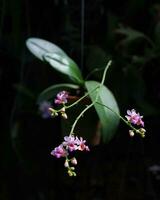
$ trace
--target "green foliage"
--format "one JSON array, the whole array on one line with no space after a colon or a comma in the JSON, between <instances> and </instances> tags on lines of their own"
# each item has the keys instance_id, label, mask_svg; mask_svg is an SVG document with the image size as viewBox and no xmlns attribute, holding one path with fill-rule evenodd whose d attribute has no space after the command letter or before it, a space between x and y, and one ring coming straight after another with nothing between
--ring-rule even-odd
<instances>
[{"instance_id":1,"label":"green foliage","mask_svg":"<svg viewBox=\"0 0 160 200\"><path fill-rule=\"evenodd\" d=\"M66 53L57 46L56 45L44 40L36 38L29 38L26 43L28 48L35 56L41 60L49 63L53 68L62 73L67 75L72 78L74 82L78 85L64 83L58 84L53 85L46 89L39 95L38 99L38 103L39 103L45 100L50 100L60 91L65 90L69 91L70 90L75 90L79 89L80 84L82 87L83 79L81 73L76 64L72 59L68 57ZM114 97L108 88L103 85L100 90L97 102L101 103L102 105L96 103L94 104L95 108L100 120L102 128L102 132L103 140L106 142L110 141L114 134L119 122L119 118L115 115L115 111L118 115L119 109L117 103ZM104 52L99 48L94 48L91 54L91 56L93 59L90 66L95 64L99 67L100 66L104 68L106 57ZM93 103L95 100L96 92L90 92L100 85L95 81L86 81L85 86ZM109 107L110 109L104 108L103 104ZM97 56L101 58L102 59L97 59Z\"/></svg>"},{"instance_id":2,"label":"green foliage","mask_svg":"<svg viewBox=\"0 0 160 200\"><path fill-rule=\"evenodd\" d=\"M107 87L103 85L98 92L99 94L97 101L98 103L94 104L96 110L100 120L102 128L102 133L103 141L108 142L111 140L116 130L119 123L119 117L114 113L115 112L119 115L119 109L115 98L111 92ZM85 84L86 87L89 92L91 92L90 94L89 95L93 102L95 99L98 91L92 92L91 91L95 88L101 84L95 81L86 81ZM109 109L103 106L104 105L105 105L110 108ZM111 108L114 112L112 112L112 111L110 110ZM98 104L99 102L101 104Z\"/></svg>"},{"instance_id":3,"label":"green foliage","mask_svg":"<svg viewBox=\"0 0 160 200\"><path fill-rule=\"evenodd\" d=\"M48 41L38 38L29 38L28 40L27 38L26 44L28 48L34 56L35 56L41 60L44 61L44 55L48 53L52 53L61 54L61 56L67 56L67 54L60 48L56 45Z\"/></svg>"},{"instance_id":4,"label":"green foliage","mask_svg":"<svg viewBox=\"0 0 160 200\"><path fill-rule=\"evenodd\" d=\"M26 44L29 50L38 58L43 61L45 61L49 63L53 68L60 72L69 76L73 81L74 82L78 84L83 84L83 81L81 73L76 63L70 58L67 55L63 50L56 45L49 42L45 40L37 38L31 38L26 41Z\"/></svg>"},{"instance_id":5,"label":"green foliage","mask_svg":"<svg viewBox=\"0 0 160 200\"><path fill-rule=\"evenodd\" d=\"M64 56L60 54L52 53L48 53L44 55L44 60L48 62L53 68L60 72L69 76L72 80L74 82L78 84L83 84L83 81L81 73L79 69L78 68L77 64L70 58L68 56Z\"/></svg>"},{"instance_id":6,"label":"green foliage","mask_svg":"<svg viewBox=\"0 0 160 200\"><path fill-rule=\"evenodd\" d=\"M117 28L115 32L124 36L125 38L121 40L121 44L124 44L122 45L127 46L132 43L136 41L137 40L145 40L149 42L151 45L152 43L152 41L144 34L143 33L133 29L129 27L125 27L121 26L123 27Z\"/></svg>"}]
</instances>

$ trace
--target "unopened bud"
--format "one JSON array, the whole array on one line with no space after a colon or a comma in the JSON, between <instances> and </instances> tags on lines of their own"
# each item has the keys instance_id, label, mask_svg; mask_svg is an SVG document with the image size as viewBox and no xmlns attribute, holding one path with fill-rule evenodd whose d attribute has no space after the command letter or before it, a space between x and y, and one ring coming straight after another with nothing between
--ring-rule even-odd
<instances>
[{"instance_id":1,"label":"unopened bud","mask_svg":"<svg viewBox=\"0 0 160 200\"><path fill-rule=\"evenodd\" d=\"M132 138L134 135L134 131L133 130L129 130L129 134Z\"/></svg>"},{"instance_id":2,"label":"unopened bud","mask_svg":"<svg viewBox=\"0 0 160 200\"><path fill-rule=\"evenodd\" d=\"M142 138L143 137L144 139L145 136L145 132L147 131L143 128L141 128L140 127L139 132Z\"/></svg>"},{"instance_id":3,"label":"unopened bud","mask_svg":"<svg viewBox=\"0 0 160 200\"><path fill-rule=\"evenodd\" d=\"M72 172L72 176L76 176L76 173L74 172Z\"/></svg>"},{"instance_id":4,"label":"unopened bud","mask_svg":"<svg viewBox=\"0 0 160 200\"><path fill-rule=\"evenodd\" d=\"M75 169L75 167L70 167L70 169L74 171Z\"/></svg>"},{"instance_id":5,"label":"unopened bud","mask_svg":"<svg viewBox=\"0 0 160 200\"><path fill-rule=\"evenodd\" d=\"M67 169L69 166L68 159L67 161L66 159L64 165Z\"/></svg>"},{"instance_id":6,"label":"unopened bud","mask_svg":"<svg viewBox=\"0 0 160 200\"><path fill-rule=\"evenodd\" d=\"M68 174L69 176L73 176L73 172L70 170L68 170Z\"/></svg>"},{"instance_id":7,"label":"unopened bud","mask_svg":"<svg viewBox=\"0 0 160 200\"><path fill-rule=\"evenodd\" d=\"M68 117L66 113L62 113L61 116L65 119L69 118Z\"/></svg>"},{"instance_id":8,"label":"unopened bud","mask_svg":"<svg viewBox=\"0 0 160 200\"><path fill-rule=\"evenodd\" d=\"M77 160L74 156L71 160L71 162L73 165L77 165Z\"/></svg>"},{"instance_id":9,"label":"unopened bud","mask_svg":"<svg viewBox=\"0 0 160 200\"><path fill-rule=\"evenodd\" d=\"M65 107L61 107L63 108L59 111L62 113L66 112L65 111Z\"/></svg>"},{"instance_id":10,"label":"unopened bud","mask_svg":"<svg viewBox=\"0 0 160 200\"><path fill-rule=\"evenodd\" d=\"M143 128L138 129L141 131L139 132L145 133L147 131Z\"/></svg>"},{"instance_id":11,"label":"unopened bud","mask_svg":"<svg viewBox=\"0 0 160 200\"><path fill-rule=\"evenodd\" d=\"M51 108L47 109L51 112L51 116L53 117L58 116L58 113L56 112L57 111Z\"/></svg>"}]
</instances>

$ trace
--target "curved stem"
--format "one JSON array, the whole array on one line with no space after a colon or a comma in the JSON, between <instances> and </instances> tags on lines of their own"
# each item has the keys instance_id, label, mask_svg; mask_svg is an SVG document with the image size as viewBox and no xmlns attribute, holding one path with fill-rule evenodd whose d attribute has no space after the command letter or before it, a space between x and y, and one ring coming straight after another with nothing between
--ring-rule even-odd
<instances>
[{"instance_id":1,"label":"curved stem","mask_svg":"<svg viewBox=\"0 0 160 200\"><path fill-rule=\"evenodd\" d=\"M104 83L107 71L112 62L112 60L109 60L109 61L104 71L101 83L101 84L100 88Z\"/></svg>"},{"instance_id":2,"label":"curved stem","mask_svg":"<svg viewBox=\"0 0 160 200\"><path fill-rule=\"evenodd\" d=\"M98 102L95 102L98 104L105 107L116 115L125 123L131 128L135 131L137 132L137 129L130 124L132 123L130 123L126 120L124 119L126 118L124 118L116 112L109 107L105 105Z\"/></svg>"},{"instance_id":3,"label":"curved stem","mask_svg":"<svg viewBox=\"0 0 160 200\"><path fill-rule=\"evenodd\" d=\"M68 106L65 106L66 110L67 109L75 105L85 98L86 97L100 87L98 86L96 87L92 90L89 92L88 92L83 96L72 104Z\"/></svg>"},{"instance_id":4,"label":"curved stem","mask_svg":"<svg viewBox=\"0 0 160 200\"><path fill-rule=\"evenodd\" d=\"M79 120L84 114L85 112L93 106L95 102L92 103L84 109L76 119L73 124L70 132L70 135L73 135L74 134L73 130L74 131L76 125Z\"/></svg>"},{"instance_id":5,"label":"curved stem","mask_svg":"<svg viewBox=\"0 0 160 200\"><path fill-rule=\"evenodd\" d=\"M88 80L89 77L96 72L103 70L104 70L105 67L100 67L102 68L95 68L90 72L89 72L85 78L85 80Z\"/></svg>"},{"instance_id":6,"label":"curved stem","mask_svg":"<svg viewBox=\"0 0 160 200\"><path fill-rule=\"evenodd\" d=\"M107 65L104 71L103 75L102 80L99 86L98 86L95 88L99 90L98 91L96 95L95 100L82 111L78 116L74 122L71 129L70 134L71 135L75 134L74 133L74 130L76 125L79 120L84 114L88 109L89 109L96 103L99 96L99 91L103 85L104 83L107 71L112 62L111 60L110 60ZM88 92L89 95L91 92Z\"/></svg>"}]
</instances>

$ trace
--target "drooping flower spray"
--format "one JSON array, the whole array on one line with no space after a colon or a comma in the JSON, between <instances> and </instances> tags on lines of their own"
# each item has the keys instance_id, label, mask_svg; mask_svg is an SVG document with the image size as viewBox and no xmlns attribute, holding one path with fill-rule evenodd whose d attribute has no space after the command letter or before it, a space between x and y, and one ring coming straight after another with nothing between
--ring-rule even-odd
<instances>
[{"instance_id":1,"label":"drooping flower spray","mask_svg":"<svg viewBox=\"0 0 160 200\"><path fill-rule=\"evenodd\" d=\"M55 156L57 158L65 158L64 165L64 166L67 170L69 176L76 176L75 167L76 166L78 162L75 156L71 156L74 154L71 152L82 151L90 151L89 147L86 144L86 140L85 140L81 137L76 136L74 132L76 126L79 120L85 113L87 111L93 106L97 103L98 104L105 107L111 111L116 115L131 128L129 131L130 136L134 136L135 132L139 134L143 137L145 137L145 133L146 131L144 128L144 123L142 119L143 117L133 109L131 110L127 110L127 112L126 119L113 110L109 107L97 101L102 86L103 86L105 79L107 70L111 64L111 61L109 61L104 71L102 79L101 84L95 88L91 91L87 93L71 105L67 105L69 96L69 92L65 91L60 91L56 96L54 103L63 106L58 110L57 110L51 107L49 109L51 116L57 116L59 113L63 118L67 119L68 117L66 111L68 109L76 105L85 98L91 93L96 91L96 96L93 102L88 105L82 111L77 117L73 123L70 131L69 135L64 137L64 141L57 147L56 147L51 151L51 155ZM138 128L132 125L141 126L141 128Z\"/></svg>"}]
</instances>

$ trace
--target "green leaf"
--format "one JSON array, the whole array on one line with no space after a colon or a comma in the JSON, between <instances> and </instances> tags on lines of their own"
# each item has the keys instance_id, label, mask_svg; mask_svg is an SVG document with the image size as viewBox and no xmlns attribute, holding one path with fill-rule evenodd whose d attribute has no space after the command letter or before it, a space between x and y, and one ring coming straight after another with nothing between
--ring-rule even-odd
<instances>
[{"instance_id":1,"label":"green leaf","mask_svg":"<svg viewBox=\"0 0 160 200\"><path fill-rule=\"evenodd\" d=\"M105 142L109 142L112 138L118 126L119 122L119 117L114 113L115 111L118 115L119 113L119 109L115 98L111 92L107 87L103 85L100 90L99 92L99 96L97 100L100 104L96 103L94 105L96 110L99 117L102 128L102 133L103 141ZM92 93L91 91L95 88L100 85L100 83L95 81L87 81L86 80L85 85L89 93L90 91L91 93L89 95L93 101L95 100L97 93L97 91L93 92ZM107 108L99 104L107 105L106 106L108 107L114 111L114 112L111 111Z\"/></svg>"},{"instance_id":2,"label":"green leaf","mask_svg":"<svg viewBox=\"0 0 160 200\"><path fill-rule=\"evenodd\" d=\"M38 38L29 38L28 40L27 38L26 44L27 48L31 51L32 54L41 60L44 61L44 55L47 53L56 53L60 54L64 56L67 56L67 54L60 48L56 45L48 41Z\"/></svg>"},{"instance_id":3,"label":"green leaf","mask_svg":"<svg viewBox=\"0 0 160 200\"><path fill-rule=\"evenodd\" d=\"M144 34L141 32L135 30L128 27L127 28L125 27L121 27L117 29L116 29L115 33L117 33L125 36L125 38L121 40L121 44L125 45L129 45L130 43L135 42L135 40L141 39L145 39L146 40L152 45L153 45L151 40Z\"/></svg>"},{"instance_id":4,"label":"green leaf","mask_svg":"<svg viewBox=\"0 0 160 200\"><path fill-rule=\"evenodd\" d=\"M78 85L63 83L61 84L57 84L49 87L42 91L39 96L37 102L40 103L40 102L53 99L56 95L57 93L63 90L70 91L68 92L79 89L79 86Z\"/></svg>"},{"instance_id":5,"label":"green leaf","mask_svg":"<svg viewBox=\"0 0 160 200\"><path fill-rule=\"evenodd\" d=\"M62 73L69 76L72 80L74 82L78 84L83 84L83 82L84 82L82 77L81 72L78 67L76 63L60 48L56 45L52 43L42 39L36 38L29 38L26 42L26 44L29 50L38 58L43 61L45 61L49 63L53 68Z\"/></svg>"},{"instance_id":6,"label":"green leaf","mask_svg":"<svg viewBox=\"0 0 160 200\"><path fill-rule=\"evenodd\" d=\"M63 56L65 55L58 53L60 54L54 53L48 53L44 55L44 57L45 61L46 61L55 69L60 72L69 76L73 81L74 82L78 84L83 84L83 82L84 82L80 71L77 65L72 59L67 56Z\"/></svg>"}]
</instances>

